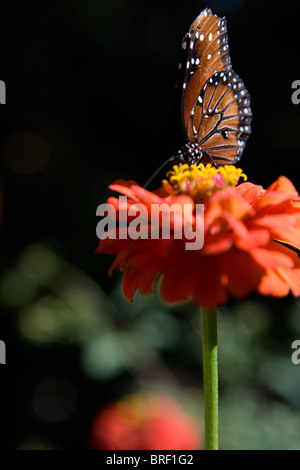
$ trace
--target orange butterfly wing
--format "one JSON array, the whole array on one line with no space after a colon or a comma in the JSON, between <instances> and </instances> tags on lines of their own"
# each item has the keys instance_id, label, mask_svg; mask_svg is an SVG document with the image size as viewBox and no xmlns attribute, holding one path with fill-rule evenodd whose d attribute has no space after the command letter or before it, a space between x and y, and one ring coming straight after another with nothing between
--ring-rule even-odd
<instances>
[{"instance_id":1,"label":"orange butterfly wing","mask_svg":"<svg viewBox=\"0 0 300 470\"><path fill-rule=\"evenodd\" d=\"M228 42L226 22L225 18L221 19L212 13L210 9L206 9L195 19L181 45L186 51L186 61L184 75L181 105L182 123L186 138L190 143L198 143L204 155L208 153L216 164L234 163L239 160L242 154L247 140L251 132L251 121L252 115L250 107L250 96L242 81L232 70Z\"/></svg>"}]
</instances>

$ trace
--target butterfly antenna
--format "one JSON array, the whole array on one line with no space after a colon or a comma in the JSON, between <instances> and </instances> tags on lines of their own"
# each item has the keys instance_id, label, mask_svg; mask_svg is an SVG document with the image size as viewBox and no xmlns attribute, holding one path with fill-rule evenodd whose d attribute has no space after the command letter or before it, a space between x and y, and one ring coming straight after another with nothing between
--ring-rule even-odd
<instances>
[{"instance_id":1,"label":"butterfly antenna","mask_svg":"<svg viewBox=\"0 0 300 470\"><path fill-rule=\"evenodd\" d=\"M172 156L164 162L158 168L147 181L144 185L143 188L146 189L149 185L160 172L167 164L173 161L175 161L176 158L173 156Z\"/></svg>"}]
</instances>

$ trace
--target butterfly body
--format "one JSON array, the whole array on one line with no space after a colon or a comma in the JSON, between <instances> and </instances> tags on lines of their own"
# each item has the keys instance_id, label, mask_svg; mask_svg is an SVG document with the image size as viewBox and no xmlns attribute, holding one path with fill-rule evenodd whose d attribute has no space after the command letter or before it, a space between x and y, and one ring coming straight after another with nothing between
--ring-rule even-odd
<instances>
[{"instance_id":1,"label":"butterfly body","mask_svg":"<svg viewBox=\"0 0 300 470\"><path fill-rule=\"evenodd\" d=\"M191 164L202 162L210 162L215 165L234 164L240 159L251 131L251 124L252 114L250 106L250 97L243 82L232 69L229 51L226 21L212 14L211 10L205 9L194 21L182 42L182 47L185 60L179 64L182 81L178 91L181 95L180 103L181 107L181 121L185 142L174 155L174 159Z\"/></svg>"}]
</instances>

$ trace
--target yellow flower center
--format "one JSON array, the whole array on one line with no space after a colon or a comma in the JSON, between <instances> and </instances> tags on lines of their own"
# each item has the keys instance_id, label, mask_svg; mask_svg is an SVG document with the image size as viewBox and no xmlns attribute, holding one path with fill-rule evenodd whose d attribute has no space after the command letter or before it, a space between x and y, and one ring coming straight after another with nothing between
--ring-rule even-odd
<instances>
[{"instance_id":1,"label":"yellow flower center","mask_svg":"<svg viewBox=\"0 0 300 470\"><path fill-rule=\"evenodd\" d=\"M246 181L247 177L240 168L237 168L233 165L226 165L218 167L215 167L210 164L206 165L202 163L198 165L193 165L183 164L179 166L174 165L172 170L167 173L168 181L164 180L163 184L166 189L169 184L172 186L173 191L177 194L187 194L198 200L204 200L211 196L214 193L222 189L229 187L235 187L241 177Z\"/></svg>"}]
</instances>

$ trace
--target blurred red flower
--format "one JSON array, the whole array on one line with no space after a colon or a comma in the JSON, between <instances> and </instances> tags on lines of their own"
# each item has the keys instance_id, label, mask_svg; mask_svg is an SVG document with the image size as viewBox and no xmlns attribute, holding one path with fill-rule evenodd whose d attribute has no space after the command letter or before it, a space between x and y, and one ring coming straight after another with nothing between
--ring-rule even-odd
<instances>
[{"instance_id":1,"label":"blurred red flower","mask_svg":"<svg viewBox=\"0 0 300 470\"><path fill-rule=\"evenodd\" d=\"M158 238L120 239L111 239L108 232L106 239L101 240L97 252L118 255L112 265L111 270L118 268L123 271L123 293L127 299L132 300L134 293L139 289L142 294L148 294L154 290L156 282L160 278L160 292L162 299L168 303L184 301L192 299L200 306L209 308L226 303L230 297L243 298L256 291L263 295L279 297L286 296L290 291L296 296L300 296L300 265L299 256L292 248L300 249L300 198L291 181L282 176L265 190L260 186L247 182L236 186L239 177L244 175L232 165L218 168L202 165L196 166L181 165L169 173L169 181L164 181L162 188L155 192L145 190L132 181L119 181L109 187L128 197L124 209L128 211L135 203L142 203L150 213L152 204L163 204L170 206L175 203L183 207L186 203L193 207L191 226L196 226L195 206L200 203L204 204L204 216L203 220L204 244L202 248L197 250L187 250L185 246L187 240L174 237L175 230L185 222L175 214L171 220L171 235L169 239ZM113 205L119 214L122 208L119 199L112 197L107 200ZM149 232L151 229L150 214L148 222Z\"/></svg>"},{"instance_id":2,"label":"blurred red flower","mask_svg":"<svg viewBox=\"0 0 300 470\"><path fill-rule=\"evenodd\" d=\"M97 414L93 424L88 447L94 450L196 450L201 448L201 433L198 425L170 395L148 395L140 393L136 393L108 406Z\"/></svg>"}]
</instances>

